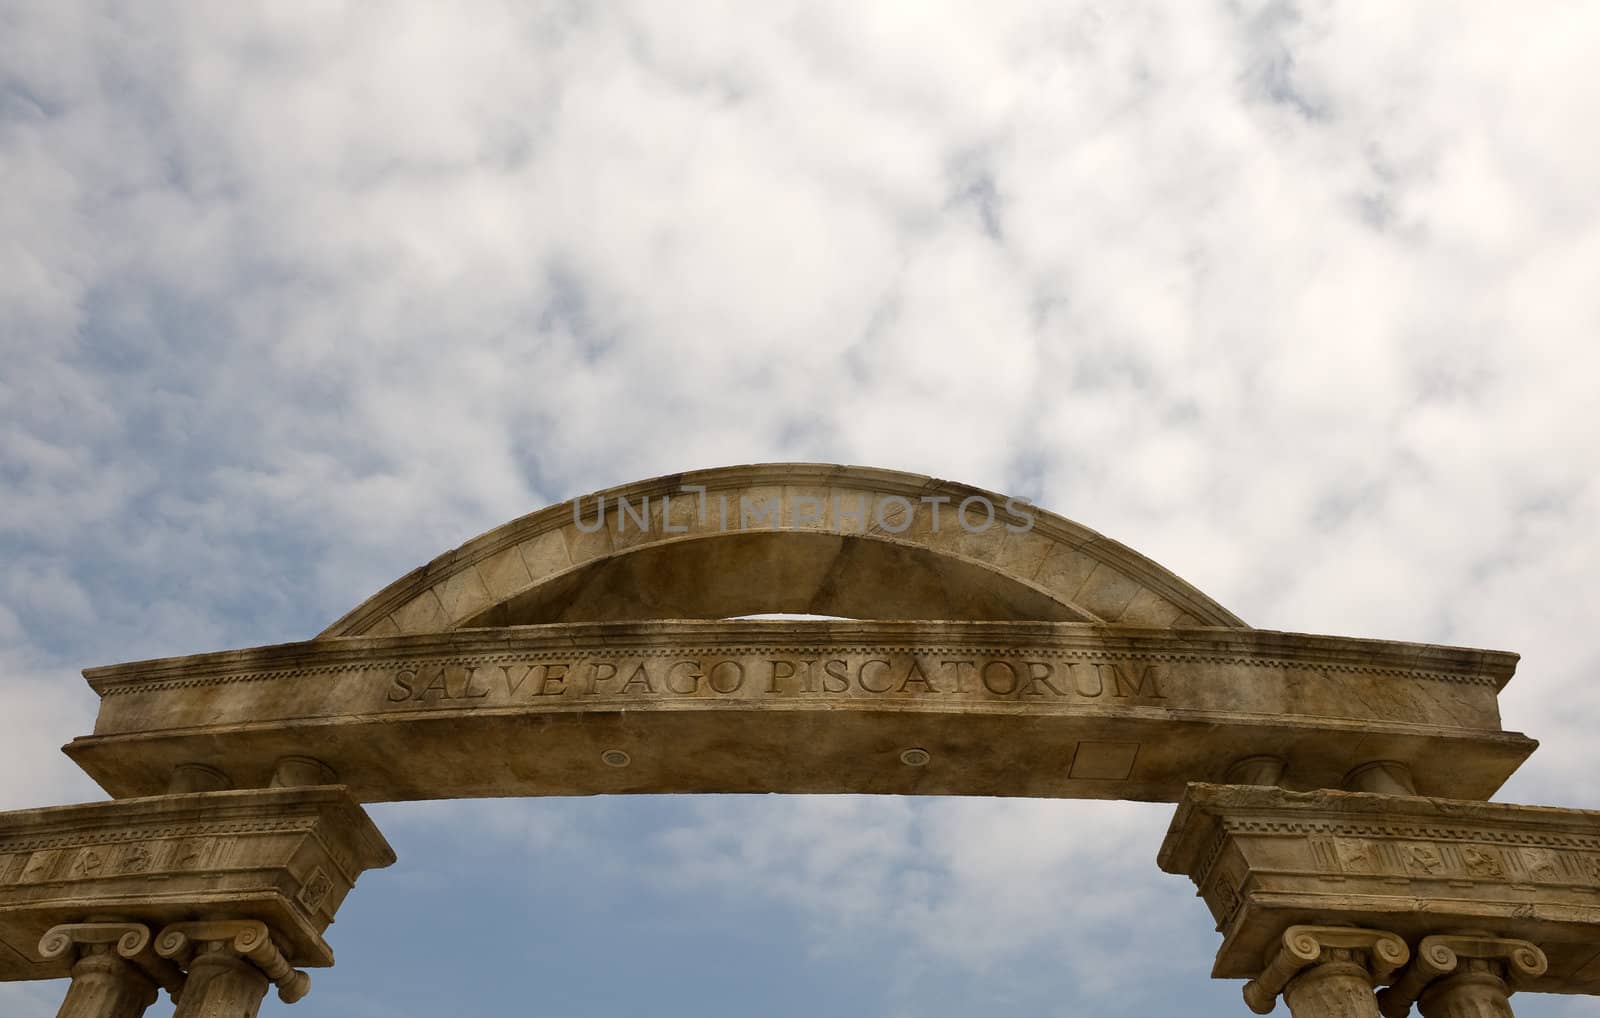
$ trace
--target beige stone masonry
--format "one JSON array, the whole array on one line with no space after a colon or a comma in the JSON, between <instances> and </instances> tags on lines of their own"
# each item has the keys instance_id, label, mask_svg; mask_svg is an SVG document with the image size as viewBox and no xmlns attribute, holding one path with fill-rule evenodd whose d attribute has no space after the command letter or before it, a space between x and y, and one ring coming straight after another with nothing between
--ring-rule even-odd
<instances>
[{"instance_id":1,"label":"beige stone masonry","mask_svg":"<svg viewBox=\"0 0 1600 1018\"><path fill-rule=\"evenodd\" d=\"M69 744L67 752L115 796L149 794L198 766L239 786L266 785L290 758L313 756L363 801L470 796L660 792L855 792L1176 799L1190 780L1220 780L1243 758L1272 756L1285 783L1299 787L1336 786L1376 761L1432 793L1468 797L1491 795L1533 748L1533 741L1500 728L1496 697L1516 666L1514 654L1248 630L1185 630L1071 623L740 621L550 625L383 638L339 638L88 670L102 703L94 735ZM901 754L914 748L926 755L923 766L904 766ZM624 768L604 763L608 751L627 754Z\"/></svg>"},{"instance_id":2,"label":"beige stone masonry","mask_svg":"<svg viewBox=\"0 0 1600 1018\"><path fill-rule=\"evenodd\" d=\"M234 1014L252 1010L259 1004L268 980L277 986L280 999L291 1004L303 998L310 989L310 976L292 967L266 925L257 920L208 920L171 924L157 938L156 949L162 957L172 959L189 972L189 983L184 987L190 1010L197 1015ZM212 972L203 971L208 965L225 976L217 986L207 985Z\"/></svg>"},{"instance_id":3,"label":"beige stone masonry","mask_svg":"<svg viewBox=\"0 0 1600 1018\"><path fill-rule=\"evenodd\" d=\"M1531 984L1548 971L1549 961L1541 949L1528 941L1469 934L1427 936L1420 941L1412 963L1394 984L1379 993L1377 998L1383 1018L1407 1018L1411 1005L1421 997L1424 1018L1511 1018L1510 997L1515 988Z\"/></svg>"},{"instance_id":4,"label":"beige stone masonry","mask_svg":"<svg viewBox=\"0 0 1600 1018\"><path fill-rule=\"evenodd\" d=\"M332 965L332 952L321 936L361 872L393 863L392 851L362 810L340 786L191 793L0 813L0 980L56 978L70 974L75 960L68 946L83 940L110 916L120 925L115 951L171 990L173 969L149 953L149 931L204 918L235 918L264 922L288 959L295 965Z\"/></svg>"},{"instance_id":5,"label":"beige stone masonry","mask_svg":"<svg viewBox=\"0 0 1600 1018\"><path fill-rule=\"evenodd\" d=\"M1192 785L1179 807L1158 859L1163 870L1190 876L1224 936L1212 973L1219 978L1256 979L1285 930L1298 925L1349 925L1389 932L1405 940L1419 959L1389 997L1393 1010L1452 965L1439 950L1444 946L1464 958L1505 957L1517 987L1543 992L1600 993L1600 813L1542 807L1339 791L1294 792L1269 787Z\"/></svg>"},{"instance_id":6,"label":"beige stone masonry","mask_svg":"<svg viewBox=\"0 0 1600 1018\"><path fill-rule=\"evenodd\" d=\"M864 467L780 463L721 468L655 478L611 489L535 512L489 531L398 579L328 628L322 637L440 632L463 627L659 618L718 618L771 611L885 619L1051 620L1120 622L1133 625L1244 626L1238 618L1168 570L1093 530L1007 496L925 476Z\"/></svg>"},{"instance_id":7,"label":"beige stone masonry","mask_svg":"<svg viewBox=\"0 0 1600 1018\"><path fill-rule=\"evenodd\" d=\"M1348 927L1324 927L1301 925L1287 929L1261 974L1246 984L1242 992L1249 1008L1259 1015L1273 1012L1278 994L1283 994L1295 1018L1332 1018L1337 1015L1378 1017L1374 985L1388 980L1410 957L1406 943L1392 933Z\"/></svg>"},{"instance_id":8,"label":"beige stone masonry","mask_svg":"<svg viewBox=\"0 0 1600 1018\"><path fill-rule=\"evenodd\" d=\"M852 466L765 463L652 478L550 507L490 530L389 584L310 641L92 668L84 673L101 700L93 732L64 748L116 800L0 814L0 980L71 977L62 1018L139 1018L163 986L176 1000L175 1018L255 1018L271 985L290 1004L309 990L304 968L333 964L323 933L361 872L395 861L359 802L451 797L701 792L798 792L1083 797L1180 802L1158 859L1163 869L1191 877L1223 936L1212 974L1243 981L1246 1004L1265 1014L1281 999L1295 1018L1508 1018L1512 992L1600 993L1600 813L1486 803L1537 743L1502 726L1497 700L1519 661L1508 652L1255 630L1177 575L1111 539L1024 501L926 476ZM745 618L775 612L840 619Z\"/></svg>"},{"instance_id":9,"label":"beige stone masonry","mask_svg":"<svg viewBox=\"0 0 1600 1018\"><path fill-rule=\"evenodd\" d=\"M114 955L149 982L167 990L175 999L183 984L183 975L178 966L156 953L151 929L143 924L120 922L89 922L58 925L52 928L39 940L38 956L45 961L66 960L81 960L94 955ZM110 966L97 966L103 972L116 971ZM75 977L78 970L74 964Z\"/></svg>"},{"instance_id":10,"label":"beige stone masonry","mask_svg":"<svg viewBox=\"0 0 1600 1018\"><path fill-rule=\"evenodd\" d=\"M57 1018L138 1018L157 998L158 985L177 999L183 984L182 971L152 951L150 928L139 924L101 922L60 925L49 930L39 942L38 955L44 960L66 960L70 965L71 983Z\"/></svg>"}]
</instances>

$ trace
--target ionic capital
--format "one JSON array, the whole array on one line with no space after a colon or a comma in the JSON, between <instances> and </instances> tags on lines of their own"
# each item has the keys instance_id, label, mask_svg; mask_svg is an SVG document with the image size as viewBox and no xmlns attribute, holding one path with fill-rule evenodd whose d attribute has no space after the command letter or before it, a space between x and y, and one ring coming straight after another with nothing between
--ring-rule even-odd
<instances>
[{"instance_id":1,"label":"ionic capital","mask_svg":"<svg viewBox=\"0 0 1600 1018\"><path fill-rule=\"evenodd\" d=\"M178 1000L184 981L183 973L176 964L158 955L152 949L151 929L141 924L124 922L87 922L57 925L46 932L38 946L38 953L46 961L61 959L74 952L114 951L121 958L134 964L154 983L167 991L174 1000Z\"/></svg>"},{"instance_id":2,"label":"ionic capital","mask_svg":"<svg viewBox=\"0 0 1600 1018\"><path fill-rule=\"evenodd\" d=\"M1289 983L1304 970L1314 965L1337 962L1358 964L1366 973L1369 988L1374 982L1384 982L1409 959L1409 950L1402 938L1387 932L1360 928L1300 925L1288 928L1260 975L1248 982L1242 990L1246 1003L1256 1014L1268 1014L1274 1009L1276 999Z\"/></svg>"},{"instance_id":3,"label":"ionic capital","mask_svg":"<svg viewBox=\"0 0 1600 1018\"><path fill-rule=\"evenodd\" d=\"M273 940L265 923L252 920L214 920L172 924L164 928L156 939L155 950L161 956L185 965L199 953L228 952L251 962L277 987L279 998L286 1003L293 1003L304 997L309 990L310 978L307 973L293 968Z\"/></svg>"},{"instance_id":4,"label":"ionic capital","mask_svg":"<svg viewBox=\"0 0 1600 1018\"><path fill-rule=\"evenodd\" d=\"M1380 1010L1384 1018L1406 1018L1412 1005L1434 984L1448 977L1471 970L1480 971L1506 984L1502 996L1509 997L1520 981L1535 979L1548 971L1548 960L1541 949L1529 941L1472 934L1457 935L1431 935L1420 941L1413 961L1393 984L1378 994Z\"/></svg>"}]
</instances>

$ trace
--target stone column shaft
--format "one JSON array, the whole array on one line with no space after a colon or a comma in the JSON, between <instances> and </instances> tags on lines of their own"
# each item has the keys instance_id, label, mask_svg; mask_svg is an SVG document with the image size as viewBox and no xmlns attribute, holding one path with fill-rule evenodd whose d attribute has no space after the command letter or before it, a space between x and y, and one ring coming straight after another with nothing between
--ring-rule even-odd
<instances>
[{"instance_id":1,"label":"stone column shaft","mask_svg":"<svg viewBox=\"0 0 1600 1018\"><path fill-rule=\"evenodd\" d=\"M1314 965L1291 980L1284 989L1283 996L1293 1018L1379 1018L1372 975L1364 963L1351 959L1324 961Z\"/></svg>"},{"instance_id":2,"label":"stone column shaft","mask_svg":"<svg viewBox=\"0 0 1600 1018\"><path fill-rule=\"evenodd\" d=\"M156 984L135 965L116 954L109 945L96 945L85 949L85 953L73 965L69 989L58 1013L58 1018L140 1018L158 996Z\"/></svg>"},{"instance_id":3,"label":"stone column shaft","mask_svg":"<svg viewBox=\"0 0 1600 1018\"><path fill-rule=\"evenodd\" d=\"M226 942L211 942L203 945L189 967L188 982L172 1018L255 1018L269 986L265 973L233 952Z\"/></svg>"},{"instance_id":4,"label":"stone column shaft","mask_svg":"<svg viewBox=\"0 0 1600 1018\"><path fill-rule=\"evenodd\" d=\"M1439 980L1425 991L1417 1003L1423 1018L1514 1018L1509 999L1511 991L1506 981L1494 972L1483 970L1465 972Z\"/></svg>"}]
</instances>

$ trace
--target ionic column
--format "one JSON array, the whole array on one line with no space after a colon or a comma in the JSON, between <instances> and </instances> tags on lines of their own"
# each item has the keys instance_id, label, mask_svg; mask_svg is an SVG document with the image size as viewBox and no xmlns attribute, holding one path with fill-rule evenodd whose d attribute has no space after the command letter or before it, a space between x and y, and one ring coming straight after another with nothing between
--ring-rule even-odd
<instances>
[{"instance_id":1,"label":"ionic column","mask_svg":"<svg viewBox=\"0 0 1600 1018\"><path fill-rule=\"evenodd\" d=\"M1416 1001L1424 1018L1514 1018L1509 999L1518 980L1537 978L1548 969L1548 961L1541 949L1527 941L1472 934L1426 936L1419 944L1415 960L1392 986L1378 994L1383 1018L1406 1018L1412 1003Z\"/></svg>"},{"instance_id":2,"label":"ionic column","mask_svg":"<svg viewBox=\"0 0 1600 1018\"><path fill-rule=\"evenodd\" d=\"M338 778L334 770L319 760L304 756L287 756L277 759L270 782L270 787L276 788L302 786L316 786L337 784Z\"/></svg>"},{"instance_id":3,"label":"ionic column","mask_svg":"<svg viewBox=\"0 0 1600 1018\"><path fill-rule=\"evenodd\" d=\"M211 766L195 763L184 763L176 766L171 776L166 790L168 794L180 794L221 791L232 788L232 783L226 774Z\"/></svg>"},{"instance_id":4,"label":"ionic column","mask_svg":"<svg viewBox=\"0 0 1600 1018\"><path fill-rule=\"evenodd\" d=\"M72 968L69 988L58 1013L58 1018L139 1018L158 997L156 985L132 964L116 956L109 944L84 946Z\"/></svg>"},{"instance_id":5,"label":"ionic column","mask_svg":"<svg viewBox=\"0 0 1600 1018\"><path fill-rule=\"evenodd\" d=\"M1410 767L1403 762L1388 760L1372 762L1356 768L1345 776L1344 789L1351 791L1403 796L1416 796L1418 792Z\"/></svg>"},{"instance_id":6,"label":"ionic column","mask_svg":"<svg viewBox=\"0 0 1600 1018\"><path fill-rule=\"evenodd\" d=\"M39 944L39 953L44 960L55 960L76 952L68 991L57 1018L139 1018L158 997L158 983L176 998L183 982L178 968L152 954L150 947L150 930L142 925L114 922L65 924L49 929Z\"/></svg>"},{"instance_id":7,"label":"ionic column","mask_svg":"<svg viewBox=\"0 0 1600 1018\"><path fill-rule=\"evenodd\" d=\"M1243 987L1246 1004L1257 1014L1271 1013L1281 992L1294 1018L1380 1018L1374 988L1377 983L1384 982L1408 960L1410 950L1397 935L1381 931L1344 927L1290 926L1261 974Z\"/></svg>"},{"instance_id":8,"label":"ionic column","mask_svg":"<svg viewBox=\"0 0 1600 1018\"><path fill-rule=\"evenodd\" d=\"M1267 755L1258 755L1236 761L1228 770L1225 777L1225 783L1232 785L1267 786L1281 785L1287 765L1285 760L1279 757Z\"/></svg>"},{"instance_id":9,"label":"ionic column","mask_svg":"<svg viewBox=\"0 0 1600 1018\"><path fill-rule=\"evenodd\" d=\"M277 984L279 997L287 1004L301 999L309 989L309 976L293 968L273 942L266 926L258 921L224 920L174 924L163 929L155 944L159 955L186 963L189 978L173 1018L255 1018L270 982Z\"/></svg>"}]
</instances>

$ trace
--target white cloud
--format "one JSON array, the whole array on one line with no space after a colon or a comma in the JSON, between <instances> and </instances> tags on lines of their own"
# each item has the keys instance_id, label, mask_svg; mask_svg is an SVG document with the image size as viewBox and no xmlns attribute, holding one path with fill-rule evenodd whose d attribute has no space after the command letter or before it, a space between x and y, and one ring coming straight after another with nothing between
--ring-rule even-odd
<instances>
[{"instance_id":1,"label":"white cloud","mask_svg":"<svg viewBox=\"0 0 1600 1018\"><path fill-rule=\"evenodd\" d=\"M0 304L0 610L6 665L2 797L16 807L90 795L54 748L92 725L92 703L74 672L86 664L306 637L392 577L487 527L576 492L655 473L757 459L843 460L919 470L1022 493L1154 556L1259 626L1519 649L1525 664L1503 700L1507 723L1545 740L1507 795L1596 807L1587 744L1600 715L1588 635L1600 606L1595 480L1600 238L1600 79L1589 72L1600 20L1583 5L1105 4L479 5L471 15L426 4L120 5L0 3ZM697 881L756 880L819 927L876 916L903 929L984 928L993 942L1037 943L1062 934L1044 907L989 881L981 829L1015 847L1035 883L1074 867L1143 888L1154 866L1146 813L1085 806L810 801L774 809L697 803L660 837L720 861ZM832 846L787 876L761 868L785 843L825 836ZM1083 849L1067 828L1091 814L1128 853ZM576 836L503 818L510 838ZM1183 950L1210 953L1201 929Z\"/></svg>"},{"instance_id":2,"label":"white cloud","mask_svg":"<svg viewBox=\"0 0 1600 1018\"><path fill-rule=\"evenodd\" d=\"M14 655L0 653L0 702L6 703L4 738L0 740L0 809L26 809L72 802L104 799L106 795L59 751L71 738L88 733L96 699L76 675L27 669Z\"/></svg>"}]
</instances>

